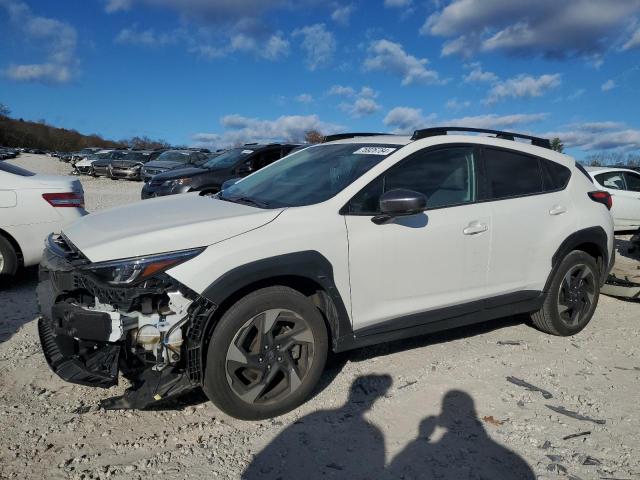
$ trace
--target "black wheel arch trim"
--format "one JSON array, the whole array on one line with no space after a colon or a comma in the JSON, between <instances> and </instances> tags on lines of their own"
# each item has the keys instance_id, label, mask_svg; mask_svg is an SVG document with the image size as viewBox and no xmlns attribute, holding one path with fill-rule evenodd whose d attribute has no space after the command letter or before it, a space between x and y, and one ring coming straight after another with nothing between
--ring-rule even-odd
<instances>
[{"instance_id":1,"label":"black wheel arch trim","mask_svg":"<svg viewBox=\"0 0 640 480\"><path fill-rule=\"evenodd\" d=\"M547 292L557 269L562 260L572 251L583 245L588 244L595 245L602 259L602 265L598 265L601 269L601 276L600 280L602 285L606 281L609 272L613 266L613 262L615 251L609 253L608 246L608 238L604 229L600 226L595 226L576 231L567 237L560 245L552 257L552 268L543 291Z\"/></svg>"},{"instance_id":2,"label":"black wheel arch trim","mask_svg":"<svg viewBox=\"0 0 640 480\"><path fill-rule=\"evenodd\" d=\"M327 298L319 300L325 305L317 305L323 313L329 324L333 347L335 351L338 338L352 335L352 324L341 295L335 283L332 265L329 260L320 253L314 250L308 250L279 255L258 260L237 267L225 273L206 288L202 293L202 297L217 305L221 305L236 293L252 285L274 279L286 277L299 277L321 286ZM212 326L208 324L204 329L208 329Z\"/></svg>"}]
</instances>

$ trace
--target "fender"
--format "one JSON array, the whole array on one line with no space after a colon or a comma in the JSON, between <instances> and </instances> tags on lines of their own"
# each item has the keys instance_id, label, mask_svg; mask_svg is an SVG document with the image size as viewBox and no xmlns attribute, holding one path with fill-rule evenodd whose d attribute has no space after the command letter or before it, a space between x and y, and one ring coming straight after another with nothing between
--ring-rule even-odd
<instances>
[{"instance_id":1,"label":"fender","mask_svg":"<svg viewBox=\"0 0 640 480\"><path fill-rule=\"evenodd\" d=\"M326 308L325 313L330 326L334 349L335 349L337 338L352 335L352 325L340 293L335 284L332 266L328 259L318 252L313 250L309 250L280 255L259 260L234 268L220 277L205 289L201 296L216 305L220 305L232 295L252 284L278 277L301 277L320 285L331 301L334 308Z\"/></svg>"},{"instance_id":2,"label":"fender","mask_svg":"<svg viewBox=\"0 0 640 480\"><path fill-rule=\"evenodd\" d=\"M600 226L596 226L576 231L567 237L561 244L552 257L552 268L543 291L547 292L554 275L558 266L565 257L578 246L586 244L592 244L596 246L602 259L601 283L604 283L612 266L611 262L614 258L608 251L607 241L608 237L604 229Z\"/></svg>"}]
</instances>

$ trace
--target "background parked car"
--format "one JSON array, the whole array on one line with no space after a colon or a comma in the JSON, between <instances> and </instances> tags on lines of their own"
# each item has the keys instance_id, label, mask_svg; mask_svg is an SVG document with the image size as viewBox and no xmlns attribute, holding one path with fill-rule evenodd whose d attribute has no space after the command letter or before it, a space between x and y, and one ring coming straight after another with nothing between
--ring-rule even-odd
<instances>
[{"instance_id":1,"label":"background parked car","mask_svg":"<svg viewBox=\"0 0 640 480\"><path fill-rule=\"evenodd\" d=\"M59 231L64 226L86 214L84 207L84 193L79 180L65 176L37 175L29 171L5 162L0 162L0 208L2 212L0 216L0 275L13 275L20 266L28 266L38 264L42 255L44 241L48 234Z\"/></svg>"},{"instance_id":2,"label":"background parked car","mask_svg":"<svg viewBox=\"0 0 640 480\"><path fill-rule=\"evenodd\" d=\"M92 164L91 175L96 176L109 176L111 167L113 162L118 159L124 158L129 152L126 150L114 150L107 154L98 160L93 161Z\"/></svg>"},{"instance_id":3,"label":"background parked car","mask_svg":"<svg viewBox=\"0 0 640 480\"><path fill-rule=\"evenodd\" d=\"M160 150L149 150L129 151L124 157L112 161L109 173L110 178L115 179L142 180L142 169L145 164L154 160L166 150L161 148Z\"/></svg>"},{"instance_id":4,"label":"background parked car","mask_svg":"<svg viewBox=\"0 0 640 480\"><path fill-rule=\"evenodd\" d=\"M222 184L233 178L243 177L287 155L297 145L285 144L272 144L264 145L252 144L239 148L231 149L219 155L212 155L205 163L198 167L181 168L156 175L146 182L140 195L143 199L160 196L197 191L213 194L220 191Z\"/></svg>"},{"instance_id":5,"label":"background parked car","mask_svg":"<svg viewBox=\"0 0 640 480\"><path fill-rule=\"evenodd\" d=\"M640 173L630 169L626 168L586 167L586 169L597 185L604 190L610 193L613 198L613 204L611 210L616 231L625 230L631 230L640 227Z\"/></svg>"},{"instance_id":6,"label":"background parked car","mask_svg":"<svg viewBox=\"0 0 640 480\"><path fill-rule=\"evenodd\" d=\"M93 163L98 160L110 158L111 153L114 150L108 149L104 150L101 150L96 153L90 154L85 158L74 163L73 166L74 169L72 173L77 175L80 174L90 175L93 174Z\"/></svg>"},{"instance_id":7,"label":"background parked car","mask_svg":"<svg viewBox=\"0 0 640 480\"><path fill-rule=\"evenodd\" d=\"M76 162L82 160L86 158L90 155L94 154L102 150L101 148L93 147L89 147L81 150L77 152L72 152L71 155L70 161L75 163Z\"/></svg>"},{"instance_id":8,"label":"background parked car","mask_svg":"<svg viewBox=\"0 0 640 480\"><path fill-rule=\"evenodd\" d=\"M208 160L209 156L208 151L204 151L184 149L185 150L168 150L159 155L157 159L147 163L142 170L142 174L143 180L147 181L153 176L173 169L196 166L200 166Z\"/></svg>"}]
</instances>

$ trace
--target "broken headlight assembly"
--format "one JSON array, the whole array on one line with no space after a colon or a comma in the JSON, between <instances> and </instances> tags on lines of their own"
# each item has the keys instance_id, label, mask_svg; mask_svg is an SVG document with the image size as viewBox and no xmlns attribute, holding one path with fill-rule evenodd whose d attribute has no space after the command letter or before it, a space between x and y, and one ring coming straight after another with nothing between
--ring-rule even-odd
<instances>
[{"instance_id":1,"label":"broken headlight assembly","mask_svg":"<svg viewBox=\"0 0 640 480\"><path fill-rule=\"evenodd\" d=\"M179 179L169 180L163 182L161 186L170 187L188 185L192 184L192 178L183 178Z\"/></svg>"},{"instance_id":2,"label":"broken headlight assembly","mask_svg":"<svg viewBox=\"0 0 640 480\"><path fill-rule=\"evenodd\" d=\"M150 255L117 260L93 263L80 268L85 271L89 272L102 281L113 286L124 286L144 281L154 276L189 260L200 254L206 248L197 248L154 255Z\"/></svg>"}]
</instances>

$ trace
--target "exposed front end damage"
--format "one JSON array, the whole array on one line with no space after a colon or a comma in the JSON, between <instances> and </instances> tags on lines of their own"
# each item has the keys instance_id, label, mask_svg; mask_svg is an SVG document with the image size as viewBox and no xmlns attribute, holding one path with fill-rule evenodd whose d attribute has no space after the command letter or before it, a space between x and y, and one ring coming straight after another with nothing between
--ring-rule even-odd
<instances>
[{"instance_id":1,"label":"exposed front end damage","mask_svg":"<svg viewBox=\"0 0 640 480\"><path fill-rule=\"evenodd\" d=\"M202 385L201 337L200 326L216 307L163 272L161 268L146 277L142 270L145 266L144 261L129 262L135 267L122 269L135 280L129 284L115 285L92 269L93 265L63 236L55 236L50 239L41 264L38 294L41 312L38 328L45 358L52 370L64 380L83 385L108 388L117 384L120 373L133 383L124 395L103 401L102 406L109 409L132 408L143 408L155 402Z\"/></svg>"}]
</instances>

